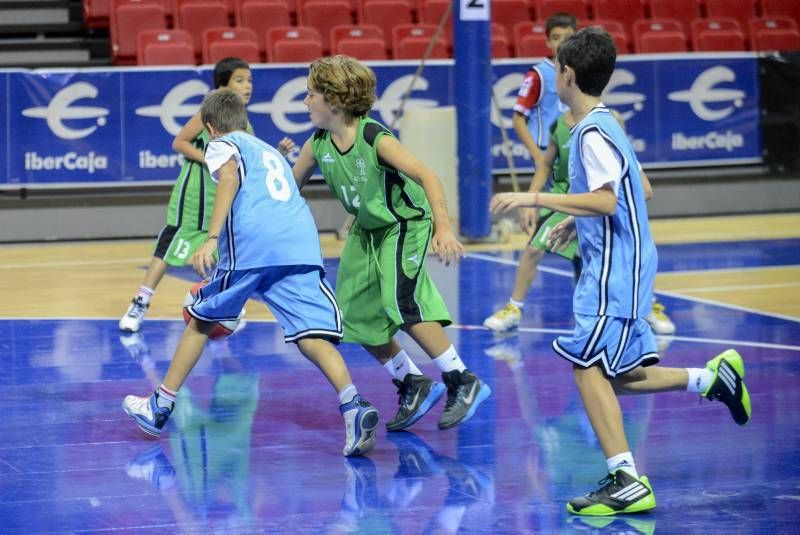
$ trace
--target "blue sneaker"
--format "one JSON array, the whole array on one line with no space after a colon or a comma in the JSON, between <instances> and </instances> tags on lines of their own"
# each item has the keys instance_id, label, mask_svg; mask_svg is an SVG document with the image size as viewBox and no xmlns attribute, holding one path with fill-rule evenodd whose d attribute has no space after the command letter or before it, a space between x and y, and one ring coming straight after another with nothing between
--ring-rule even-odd
<instances>
[{"instance_id":1,"label":"blue sneaker","mask_svg":"<svg viewBox=\"0 0 800 535\"><path fill-rule=\"evenodd\" d=\"M446 389L444 385L435 381L424 375L407 374L402 382L396 379L391 380L398 389L399 401L399 408L394 418L386 424L387 431L399 431L412 425L428 412L444 394Z\"/></svg>"},{"instance_id":2,"label":"blue sneaker","mask_svg":"<svg viewBox=\"0 0 800 535\"><path fill-rule=\"evenodd\" d=\"M340 412L345 420L346 430L346 441L342 452L346 457L363 454L374 448L376 440L376 430L379 420L379 413L371 404L360 395L356 395L351 401L340 406Z\"/></svg>"},{"instance_id":3,"label":"blue sneaker","mask_svg":"<svg viewBox=\"0 0 800 535\"><path fill-rule=\"evenodd\" d=\"M487 399L491 392L490 387L484 383L473 373L469 369L462 371L455 370L441 374L446 387L448 396L443 413L438 423L438 427L442 430L451 428L471 418L480 404Z\"/></svg>"},{"instance_id":4,"label":"blue sneaker","mask_svg":"<svg viewBox=\"0 0 800 535\"><path fill-rule=\"evenodd\" d=\"M141 397L130 395L125 397L122 405L123 409L128 415L132 417L142 431L152 436L159 437L162 429L168 420L172 412L173 407L159 407L158 402L158 392L156 391L148 397Z\"/></svg>"}]
</instances>

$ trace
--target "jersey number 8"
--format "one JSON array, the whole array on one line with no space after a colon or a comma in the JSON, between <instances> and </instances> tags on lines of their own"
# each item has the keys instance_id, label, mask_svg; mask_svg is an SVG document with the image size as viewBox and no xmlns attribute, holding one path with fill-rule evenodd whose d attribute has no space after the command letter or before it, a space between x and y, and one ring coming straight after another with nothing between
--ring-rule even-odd
<instances>
[{"instance_id":1,"label":"jersey number 8","mask_svg":"<svg viewBox=\"0 0 800 535\"><path fill-rule=\"evenodd\" d=\"M274 154L265 150L262 154L263 163L267 170L266 179L266 187L271 197L276 201L285 202L290 199L292 191L285 175L282 161Z\"/></svg>"}]
</instances>

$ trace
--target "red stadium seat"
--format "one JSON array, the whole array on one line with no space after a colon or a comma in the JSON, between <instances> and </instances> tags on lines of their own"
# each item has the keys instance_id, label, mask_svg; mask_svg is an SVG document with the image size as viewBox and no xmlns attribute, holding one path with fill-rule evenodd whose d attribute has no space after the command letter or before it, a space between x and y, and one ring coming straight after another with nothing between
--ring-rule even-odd
<instances>
[{"instance_id":1,"label":"red stadium seat","mask_svg":"<svg viewBox=\"0 0 800 535\"><path fill-rule=\"evenodd\" d=\"M796 29L780 28L778 29L765 29L757 30L753 39L753 49L761 51L768 50L791 51L800 50L800 32Z\"/></svg>"},{"instance_id":2,"label":"red stadium seat","mask_svg":"<svg viewBox=\"0 0 800 535\"><path fill-rule=\"evenodd\" d=\"M385 42L382 38L372 37L359 37L357 38L345 38L338 40L334 46L334 53L346 55L353 57L360 60L384 60L388 59Z\"/></svg>"},{"instance_id":3,"label":"red stadium seat","mask_svg":"<svg viewBox=\"0 0 800 535\"><path fill-rule=\"evenodd\" d=\"M510 44L508 39L505 34L497 34L493 33L491 37L491 58L507 58L511 56L510 51Z\"/></svg>"},{"instance_id":4,"label":"red stadium seat","mask_svg":"<svg viewBox=\"0 0 800 535\"><path fill-rule=\"evenodd\" d=\"M330 37L331 49L335 52L338 48L339 41L346 39L350 40L365 39L378 39L382 41L386 44L382 30L379 27L371 25L355 25L349 24L347 25L341 25L333 27L330 32ZM349 48L355 45L348 45Z\"/></svg>"},{"instance_id":5,"label":"red stadium seat","mask_svg":"<svg viewBox=\"0 0 800 535\"><path fill-rule=\"evenodd\" d=\"M315 28L300 26L287 26L285 27L278 27L268 30L265 37L265 41L268 61L276 61L274 58L275 49L274 51L275 44L279 41L301 40L305 43L310 41L314 41L318 42L320 51L322 48L322 42L320 34ZM284 54L291 47L284 45Z\"/></svg>"},{"instance_id":6,"label":"red stadium seat","mask_svg":"<svg viewBox=\"0 0 800 535\"><path fill-rule=\"evenodd\" d=\"M584 0L534 0L536 16L539 20L545 20L550 16L557 13L568 13L573 15L580 21L588 18L588 6Z\"/></svg>"},{"instance_id":7,"label":"red stadium seat","mask_svg":"<svg viewBox=\"0 0 800 535\"><path fill-rule=\"evenodd\" d=\"M636 52L641 53L659 53L682 52L687 51L686 36L682 31L674 31L668 30L660 31L646 31L641 34L639 38Z\"/></svg>"},{"instance_id":8,"label":"red stadium seat","mask_svg":"<svg viewBox=\"0 0 800 535\"><path fill-rule=\"evenodd\" d=\"M226 57L238 57L250 63L260 63L260 55L257 37L254 31L248 28L234 27L207 28L203 33L203 39L202 60L204 64L212 64Z\"/></svg>"},{"instance_id":9,"label":"red stadium seat","mask_svg":"<svg viewBox=\"0 0 800 535\"><path fill-rule=\"evenodd\" d=\"M761 12L763 17L782 16L786 16L793 19L800 26L800 2L797 0L759 0Z\"/></svg>"},{"instance_id":10,"label":"red stadium seat","mask_svg":"<svg viewBox=\"0 0 800 535\"><path fill-rule=\"evenodd\" d=\"M429 24L438 26L449 7L450 11L445 21L443 31L444 37L450 48L452 45L453 25L452 2L449 0L421 0L421 4L418 8L417 13L417 17L420 24Z\"/></svg>"},{"instance_id":11,"label":"red stadium seat","mask_svg":"<svg viewBox=\"0 0 800 535\"><path fill-rule=\"evenodd\" d=\"M272 61L284 63L305 63L313 61L317 59L323 55L322 43L321 40L299 39L280 39L275 42L272 48Z\"/></svg>"},{"instance_id":12,"label":"red stadium seat","mask_svg":"<svg viewBox=\"0 0 800 535\"><path fill-rule=\"evenodd\" d=\"M112 60L118 65L135 63L137 51L137 37L140 31L151 29L166 29L167 25L165 12L159 0L113 0L110 22L110 36Z\"/></svg>"},{"instance_id":13,"label":"red stadium seat","mask_svg":"<svg viewBox=\"0 0 800 535\"><path fill-rule=\"evenodd\" d=\"M319 32L322 38L323 50L327 54L330 50L330 32L333 27L341 25L348 25L353 23L350 3L345 0L309 0L303 4L300 9L299 18L300 24L316 28Z\"/></svg>"},{"instance_id":14,"label":"red stadium seat","mask_svg":"<svg viewBox=\"0 0 800 535\"><path fill-rule=\"evenodd\" d=\"M546 29L544 23L529 21L523 21L515 24L513 29L515 56L520 57L549 57L552 53L546 44Z\"/></svg>"},{"instance_id":15,"label":"red stadium seat","mask_svg":"<svg viewBox=\"0 0 800 535\"><path fill-rule=\"evenodd\" d=\"M756 33L763 30L787 30L798 29L798 24L790 17L777 15L779 16L770 16L760 18L756 17L749 19L748 24L749 34L751 41L755 39Z\"/></svg>"},{"instance_id":16,"label":"red stadium seat","mask_svg":"<svg viewBox=\"0 0 800 535\"><path fill-rule=\"evenodd\" d=\"M642 19L646 17L644 0L592 0L593 12L594 19L607 19L619 21L627 27L631 26L635 20Z\"/></svg>"},{"instance_id":17,"label":"red stadium seat","mask_svg":"<svg viewBox=\"0 0 800 535\"><path fill-rule=\"evenodd\" d=\"M245 5L253 3L260 4L278 4L287 8L290 14L292 21L296 21L297 12L296 7L296 0L235 0L235 20L237 25L241 25L242 10Z\"/></svg>"},{"instance_id":18,"label":"red stadium seat","mask_svg":"<svg viewBox=\"0 0 800 535\"><path fill-rule=\"evenodd\" d=\"M363 14L361 23L373 25L380 27L384 35L392 35L392 28L399 24L407 24L413 22L412 11L410 4L389 0L368 0L363 6ZM391 42L387 39L387 43L391 46Z\"/></svg>"},{"instance_id":19,"label":"red stadium seat","mask_svg":"<svg viewBox=\"0 0 800 535\"><path fill-rule=\"evenodd\" d=\"M137 36L137 63L141 65L144 64L143 52L146 47L153 44L185 44L189 46L194 54L193 42L190 35L186 32L181 30L160 29L162 30L144 30L139 32ZM160 54L181 54L180 47L173 47L176 49L169 52L160 52ZM196 61L192 58L192 64Z\"/></svg>"},{"instance_id":20,"label":"red stadium seat","mask_svg":"<svg viewBox=\"0 0 800 535\"><path fill-rule=\"evenodd\" d=\"M631 52L629 35L621 22L613 20L603 19L601 20L587 21L585 26L598 26L607 31L614 41L617 48L617 54L627 54Z\"/></svg>"},{"instance_id":21,"label":"red stadium seat","mask_svg":"<svg viewBox=\"0 0 800 535\"><path fill-rule=\"evenodd\" d=\"M161 0L172 4L171 9L175 16L178 16L180 9L184 4L191 3L219 3L224 5L230 22L235 20L236 3L240 0Z\"/></svg>"},{"instance_id":22,"label":"red stadium seat","mask_svg":"<svg viewBox=\"0 0 800 535\"><path fill-rule=\"evenodd\" d=\"M224 27L229 26L229 19L226 4L219 2L213 2L185 1L178 7L176 23L175 27L188 31L192 36L196 52L200 53L203 48L202 40L204 31L209 28Z\"/></svg>"},{"instance_id":23,"label":"red stadium seat","mask_svg":"<svg viewBox=\"0 0 800 535\"><path fill-rule=\"evenodd\" d=\"M291 26L291 17L288 4L281 0L264 1L260 0L254 1L250 0L238 8L237 26L245 27L253 30L256 34L260 52L263 57L266 57L266 46L265 37L267 30L274 27L285 26Z\"/></svg>"},{"instance_id":24,"label":"red stadium seat","mask_svg":"<svg viewBox=\"0 0 800 535\"><path fill-rule=\"evenodd\" d=\"M406 23L397 25L392 28L392 50L396 50L401 40L410 37L431 40L435 34L437 26L429 24L418 24ZM444 41L449 50L448 44L442 32L437 39Z\"/></svg>"},{"instance_id":25,"label":"red stadium seat","mask_svg":"<svg viewBox=\"0 0 800 535\"><path fill-rule=\"evenodd\" d=\"M110 16L111 0L83 0L82 5L83 10L84 22L87 28L108 28L110 23Z\"/></svg>"},{"instance_id":26,"label":"red stadium seat","mask_svg":"<svg viewBox=\"0 0 800 535\"><path fill-rule=\"evenodd\" d=\"M681 23L683 32L689 32L693 20L702 17L700 0L648 0L649 4L651 18L657 19L666 18L676 20Z\"/></svg>"},{"instance_id":27,"label":"red stadium seat","mask_svg":"<svg viewBox=\"0 0 800 535\"><path fill-rule=\"evenodd\" d=\"M394 54L394 59L422 59L429 46L431 40L427 37L416 37L410 36L400 40ZM427 59L445 59L449 58L447 48L444 39L439 39L434 42L433 47Z\"/></svg>"},{"instance_id":28,"label":"red stadium seat","mask_svg":"<svg viewBox=\"0 0 800 535\"><path fill-rule=\"evenodd\" d=\"M641 38L644 33L673 32L677 32L683 34L686 41L686 35L680 22L674 19L669 19L663 18L661 19L641 19L634 21L631 27L634 49L635 52L641 52ZM663 41L653 37L651 37L653 43ZM664 38L663 43L669 42L669 38ZM686 42L682 50L686 50Z\"/></svg>"},{"instance_id":29,"label":"red stadium seat","mask_svg":"<svg viewBox=\"0 0 800 535\"><path fill-rule=\"evenodd\" d=\"M756 17L755 6L755 0L705 0L706 16L710 18L725 17L735 18L739 23L744 31L748 26L748 22L751 18Z\"/></svg>"},{"instance_id":30,"label":"red stadium seat","mask_svg":"<svg viewBox=\"0 0 800 535\"><path fill-rule=\"evenodd\" d=\"M195 53L193 47L190 43L174 42L166 42L162 43L157 42L146 44L140 55L139 65L147 66L164 65L195 65Z\"/></svg>"},{"instance_id":31,"label":"red stadium seat","mask_svg":"<svg viewBox=\"0 0 800 535\"><path fill-rule=\"evenodd\" d=\"M491 17L493 23L497 23L505 27L507 35L514 35L514 27L516 23L527 19L528 7L526 0L493 0L491 6Z\"/></svg>"},{"instance_id":32,"label":"red stadium seat","mask_svg":"<svg viewBox=\"0 0 800 535\"><path fill-rule=\"evenodd\" d=\"M696 51L735 51L747 49L747 40L737 20L729 17L716 17L714 18L702 18L694 19L691 24L692 48Z\"/></svg>"}]
</instances>

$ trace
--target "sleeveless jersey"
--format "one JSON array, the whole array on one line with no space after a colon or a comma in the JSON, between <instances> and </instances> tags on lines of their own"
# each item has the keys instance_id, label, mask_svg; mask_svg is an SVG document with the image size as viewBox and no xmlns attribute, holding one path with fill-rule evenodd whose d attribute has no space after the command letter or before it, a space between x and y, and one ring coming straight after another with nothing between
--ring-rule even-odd
<instances>
[{"instance_id":1,"label":"sleeveless jersey","mask_svg":"<svg viewBox=\"0 0 800 535\"><path fill-rule=\"evenodd\" d=\"M654 279L657 267L657 252L650 232L644 194L636 156L621 126L605 106L597 106L573 128L569 160L570 192L574 194L589 192L588 180L582 157L583 137L590 132L598 132L617 155L621 163L621 177L609 177L609 182L619 180L616 211L612 216L575 217L583 265L583 269L573 299L574 312L594 316L611 316L625 318L641 318L649 312L652 303Z\"/></svg>"},{"instance_id":2,"label":"sleeveless jersey","mask_svg":"<svg viewBox=\"0 0 800 535\"><path fill-rule=\"evenodd\" d=\"M551 126L567 108L558 97L556 89L556 76L555 65L551 59L546 59L531 68L538 73L541 82L540 89L541 93L536 106L529 111L527 125L534 142L541 148L545 149L548 143L548 136ZM520 93L525 90L524 86L520 89Z\"/></svg>"},{"instance_id":3,"label":"sleeveless jersey","mask_svg":"<svg viewBox=\"0 0 800 535\"><path fill-rule=\"evenodd\" d=\"M358 223L363 229L375 229L385 227L406 220L431 218L431 210L422 186L379 159L377 152L377 144L382 135L392 135L388 129L371 118L363 117L358 120L358 129L353 147L342 153L333 142L329 131L317 130L312 139L313 154L325 181L333 194L339 199L346 211L355 216Z\"/></svg>"},{"instance_id":4,"label":"sleeveless jersey","mask_svg":"<svg viewBox=\"0 0 800 535\"><path fill-rule=\"evenodd\" d=\"M205 158L212 176L225 163L233 156L238 166L239 187L227 218L219 237L219 269L236 270L270 266L293 265L307 265L322 266L321 250L317 228L307 203L300 195L289 164L276 149L248 133L237 131L225 135L211 141L206 149Z\"/></svg>"}]
</instances>

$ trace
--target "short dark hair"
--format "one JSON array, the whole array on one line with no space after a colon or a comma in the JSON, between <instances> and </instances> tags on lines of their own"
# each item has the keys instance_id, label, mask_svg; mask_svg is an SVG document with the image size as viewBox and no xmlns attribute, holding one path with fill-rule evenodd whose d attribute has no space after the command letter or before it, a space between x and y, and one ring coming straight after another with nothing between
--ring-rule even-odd
<instances>
[{"instance_id":1,"label":"short dark hair","mask_svg":"<svg viewBox=\"0 0 800 535\"><path fill-rule=\"evenodd\" d=\"M209 124L220 133L224 134L239 130L246 131L248 125L247 114L244 103L239 95L233 91L225 88L214 90L207 94L202 103L200 112L203 125Z\"/></svg>"},{"instance_id":2,"label":"short dark hair","mask_svg":"<svg viewBox=\"0 0 800 535\"><path fill-rule=\"evenodd\" d=\"M557 59L561 69L570 66L575 72L575 80L578 87L583 93L593 96L599 97L610 79L615 67L616 55L616 47L612 38L606 31L599 27L589 27L580 30L561 43L557 53Z\"/></svg>"},{"instance_id":3,"label":"short dark hair","mask_svg":"<svg viewBox=\"0 0 800 535\"><path fill-rule=\"evenodd\" d=\"M577 31L577 20L575 16L569 13L561 12L550 15L546 20L545 25L546 35L548 38L553 28L560 27L567 27L571 28L575 31Z\"/></svg>"},{"instance_id":4,"label":"short dark hair","mask_svg":"<svg viewBox=\"0 0 800 535\"><path fill-rule=\"evenodd\" d=\"M233 73L237 69L243 69L250 70L249 64L245 61L239 58L233 57L228 57L219 61L214 67L213 76L214 87L219 88L227 86Z\"/></svg>"}]
</instances>

